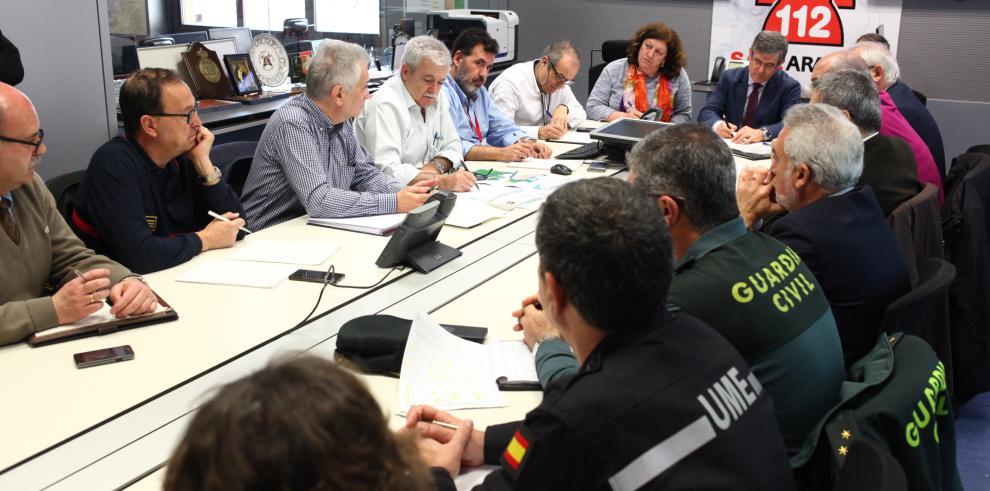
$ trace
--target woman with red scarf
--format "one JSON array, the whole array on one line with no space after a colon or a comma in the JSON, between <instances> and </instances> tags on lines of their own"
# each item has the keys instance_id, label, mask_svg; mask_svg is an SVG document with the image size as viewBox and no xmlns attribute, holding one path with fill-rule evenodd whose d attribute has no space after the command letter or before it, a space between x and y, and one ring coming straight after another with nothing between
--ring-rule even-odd
<instances>
[{"instance_id":1,"label":"woman with red scarf","mask_svg":"<svg viewBox=\"0 0 990 491\"><path fill-rule=\"evenodd\" d=\"M691 83L685 70L686 58L678 33L661 22L655 22L640 27L633 36L627 51L627 58L615 60L607 65L598 79L589 97L586 107L589 119L612 121L619 118L638 118L652 108L660 112L660 121L675 123L688 122L692 118L691 95Z\"/></svg>"}]
</instances>

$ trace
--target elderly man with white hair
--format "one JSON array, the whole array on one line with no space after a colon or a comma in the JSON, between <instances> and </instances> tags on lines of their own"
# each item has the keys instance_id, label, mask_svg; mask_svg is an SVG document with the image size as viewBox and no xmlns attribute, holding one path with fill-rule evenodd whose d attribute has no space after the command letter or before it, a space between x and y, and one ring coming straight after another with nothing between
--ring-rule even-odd
<instances>
[{"instance_id":1,"label":"elderly man with white hair","mask_svg":"<svg viewBox=\"0 0 990 491\"><path fill-rule=\"evenodd\" d=\"M904 117L928 147L934 159L942 180L946 177L945 154L943 140L937 123L926 107L915 95L913 90L901 80L899 66L897 60L883 44L876 42L859 42L853 49L866 63L869 67L874 80L879 90L886 92Z\"/></svg>"},{"instance_id":2,"label":"elderly man with white hair","mask_svg":"<svg viewBox=\"0 0 990 491\"><path fill-rule=\"evenodd\" d=\"M450 53L442 42L429 36L417 36L407 43L399 74L387 80L369 101L355 123L358 138L370 151L377 166L386 174L406 185L437 178L439 188L461 192L470 190L477 183L473 173L456 169L463 160L459 135L450 116L445 98L439 96L443 83L449 72L451 61Z\"/></svg>"},{"instance_id":3,"label":"elderly man with white hair","mask_svg":"<svg viewBox=\"0 0 990 491\"><path fill-rule=\"evenodd\" d=\"M318 218L335 218L406 212L424 203L437 179L422 180L407 188L375 167L373 156L358 141L352 121L361 111L368 96L367 55L361 46L336 40L325 40L310 62L305 93L284 104L270 118L260 139L242 196L245 211L256 229L265 228L305 214Z\"/></svg>"},{"instance_id":4,"label":"elderly man with white hair","mask_svg":"<svg viewBox=\"0 0 990 491\"><path fill-rule=\"evenodd\" d=\"M828 300L836 321L847 367L872 348L880 332L880 324L887 305L908 291L910 286L906 263L874 193L869 186L855 187L862 173L864 147L859 129L837 108L823 104L801 104L791 108L785 117L782 132L772 145L772 163L769 169L749 168L741 172L737 190L737 198L743 219L748 226L771 213L785 210L789 213L771 224L767 233L792 248L814 273Z\"/></svg>"}]
</instances>

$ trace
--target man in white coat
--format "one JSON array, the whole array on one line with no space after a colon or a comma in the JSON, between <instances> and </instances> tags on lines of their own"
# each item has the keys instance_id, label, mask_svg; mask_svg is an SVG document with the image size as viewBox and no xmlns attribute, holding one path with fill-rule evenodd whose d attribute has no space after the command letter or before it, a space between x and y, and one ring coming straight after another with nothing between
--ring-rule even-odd
<instances>
[{"instance_id":1,"label":"man in white coat","mask_svg":"<svg viewBox=\"0 0 990 491\"><path fill-rule=\"evenodd\" d=\"M407 43L399 75L389 78L370 99L355 122L355 128L358 138L374 157L375 165L404 185L436 178L440 189L467 191L475 186L476 178L472 173L457 169L463 161L460 138L449 113L445 97L440 97L442 87L451 65L450 53L440 40L427 36L417 36Z\"/></svg>"},{"instance_id":2,"label":"man in white coat","mask_svg":"<svg viewBox=\"0 0 990 491\"><path fill-rule=\"evenodd\" d=\"M567 41L558 41L546 47L541 58L528 62L519 63L507 69L492 83L490 90L494 104L520 126L539 126L535 136L540 139L560 138L571 128L577 126L586 119L586 112L574 95L570 87L580 70L580 60L576 49Z\"/></svg>"}]
</instances>

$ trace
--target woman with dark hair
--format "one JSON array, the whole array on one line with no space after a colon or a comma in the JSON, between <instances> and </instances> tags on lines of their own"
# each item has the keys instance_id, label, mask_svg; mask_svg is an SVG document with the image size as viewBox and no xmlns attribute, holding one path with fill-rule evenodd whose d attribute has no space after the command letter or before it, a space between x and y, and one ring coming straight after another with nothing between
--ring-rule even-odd
<instances>
[{"instance_id":1,"label":"woman with dark hair","mask_svg":"<svg viewBox=\"0 0 990 491\"><path fill-rule=\"evenodd\" d=\"M691 84L686 71L686 57L678 33L661 22L655 22L640 27L633 36L627 51L627 58L613 61L604 68L589 97L586 107L588 119L611 121L621 118L638 118L652 108L660 112L659 121L675 123L688 122L692 120Z\"/></svg>"},{"instance_id":2,"label":"woman with dark hair","mask_svg":"<svg viewBox=\"0 0 990 491\"><path fill-rule=\"evenodd\" d=\"M433 485L429 470L419 457L415 434L390 432L381 409L365 387L356 377L325 359L309 356L303 356L279 362L221 388L214 398L200 408L190 425L185 436L169 461L164 487L166 491L189 490L363 490L367 489L418 490L430 489Z\"/></svg>"}]
</instances>

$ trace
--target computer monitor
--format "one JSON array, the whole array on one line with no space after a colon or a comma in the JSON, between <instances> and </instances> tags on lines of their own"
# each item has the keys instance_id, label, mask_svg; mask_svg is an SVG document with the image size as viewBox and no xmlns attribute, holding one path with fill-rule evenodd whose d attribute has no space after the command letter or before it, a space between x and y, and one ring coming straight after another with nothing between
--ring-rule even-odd
<instances>
[{"instance_id":1,"label":"computer monitor","mask_svg":"<svg viewBox=\"0 0 990 491\"><path fill-rule=\"evenodd\" d=\"M672 124L663 122L638 119L619 119L607 125L599 127L590 133L590 137L601 141L605 144L627 148L631 147L654 131L664 127L671 126Z\"/></svg>"},{"instance_id":2,"label":"computer monitor","mask_svg":"<svg viewBox=\"0 0 990 491\"><path fill-rule=\"evenodd\" d=\"M210 39L206 31L195 31L191 32L186 32L166 34L162 34L154 37L169 37L173 38L175 44L189 44L195 42L200 42L207 41Z\"/></svg>"},{"instance_id":3,"label":"computer monitor","mask_svg":"<svg viewBox=\"0 0 990 491\"><path fill-rule=\"evenodd\" d=\"M234 38L236 47L238 53L248 53L252 42L252 36L250 28L246 27L232 27L230 28L212 28L208 30L209 36L211 40L227 38Z\"/></svg>"}]
</instances>

